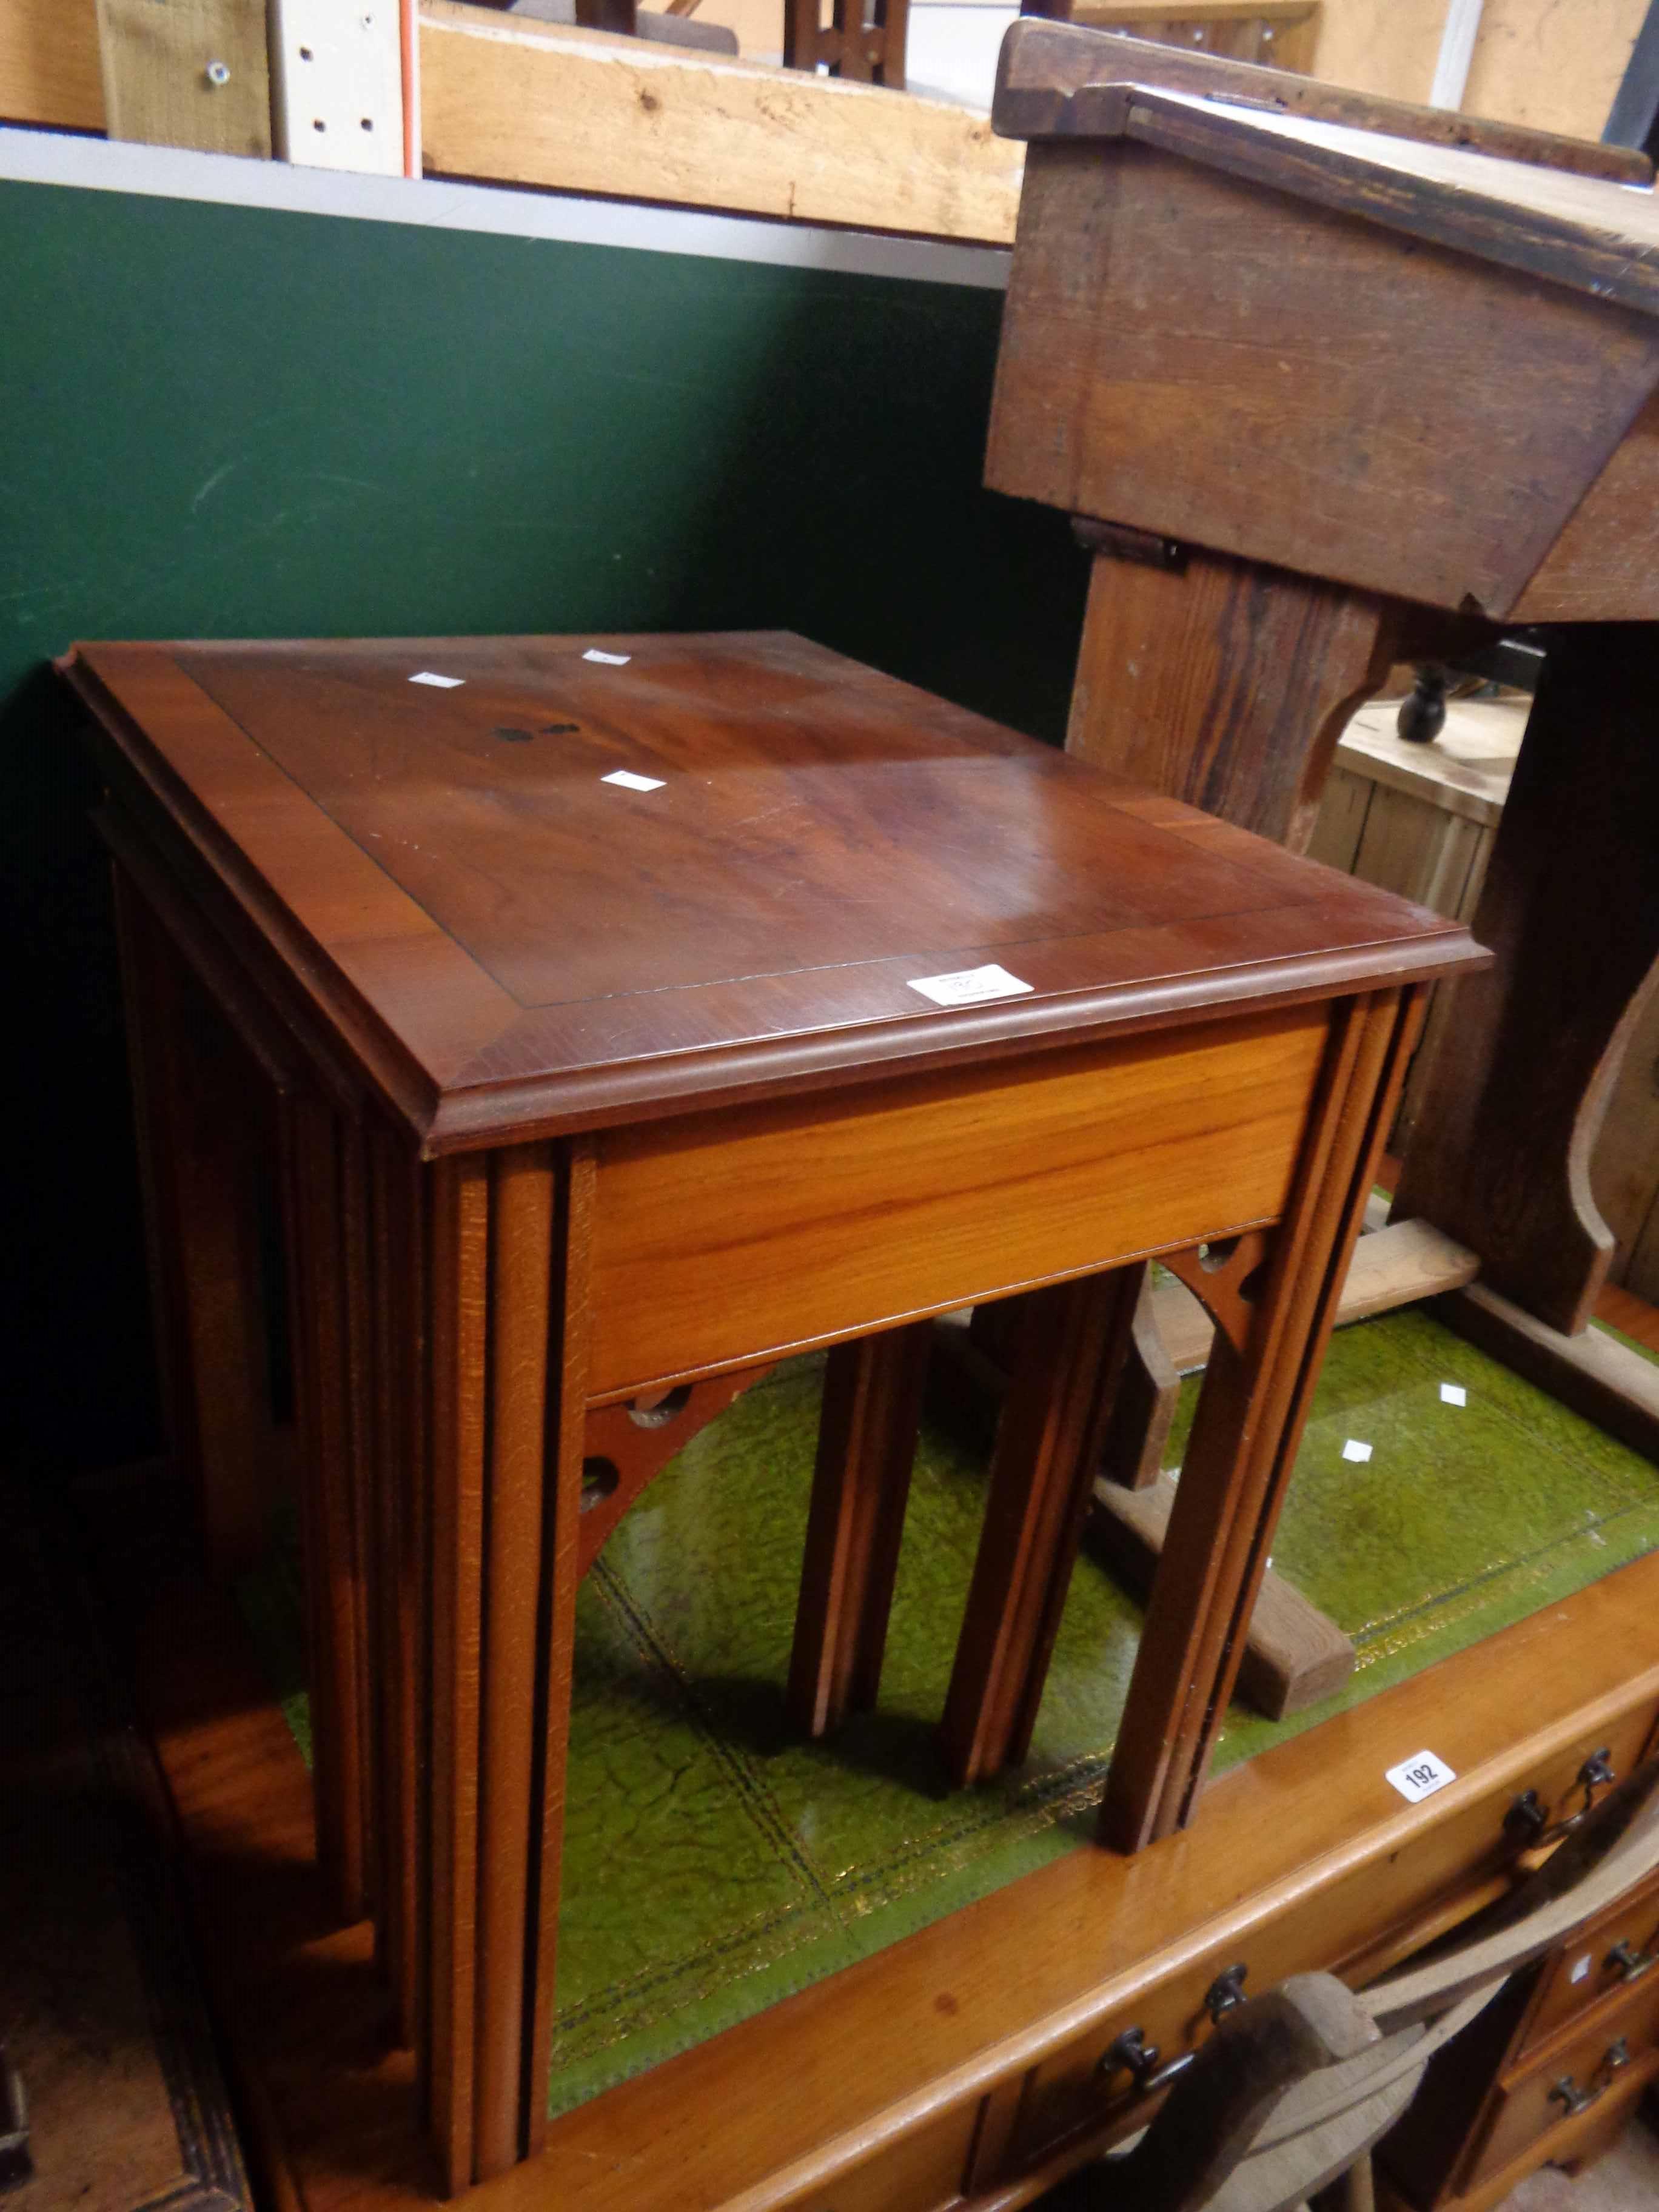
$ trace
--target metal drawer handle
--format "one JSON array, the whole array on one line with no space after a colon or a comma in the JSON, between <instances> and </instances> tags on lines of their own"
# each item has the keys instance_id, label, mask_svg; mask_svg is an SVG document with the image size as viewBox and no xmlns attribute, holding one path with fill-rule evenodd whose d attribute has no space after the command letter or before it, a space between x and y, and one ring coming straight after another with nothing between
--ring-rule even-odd
<instances>
[{"instance_id":1,"label":"metal drawer handle","mask_svg":"<svg viewBox=\"0 0 1659 2212\"><path fill-rule=\"evenodd\" d=\"M1608 1747L1601 1748L1583 1762L1574 1779L1584 1793L1583 1804L1574 1813L1551 1826L1547 1809L1535 1790L1525 1790L1512 1801L1503 1822L1505 1833L1524 1850L1557 1841L1577 1827L1592 1810L1597 1790L1609 1786L1617 1780Z\"/></svg>"},{"instance_id":2,"label":"metal drawer handle","mask_svg":"<svg viewBox=\"0 0 1659 2212\"><path fill-rule=\"evenodd\" d=\"M1638 1953L1627 1940L1620 1940L1608 1953L1604 1961L1604 1968L1615 1973L1620 1981L1629 1983L1642 1978L1659 1960L1659 1954L1650 1950Z\"/></svg>"},{"instance_id":3,"label":"metal drawer handle","mask_svg":"<svg viewBox=\"0 0 1659 2212\"><path fill-rule=\"evenodd\" d=\"M1579 2088L1571 2075L1561 2076L1548 2092L1548 2101L1560 2101L1567 2117L1576 2116L1595 2104L1612 2085L1618 2074L1632 2062L1626 2041L1621 2037L1610 2047L1584 2088Z\"/></svg>"},{"instance_id":4,"label":"metal drawer handle","mask_svg":"<svg viewBox=\"0 0 1659 2212\"><path fill-rule=\"evenodd\" d=\"M1097 2064L1097 2074L1105 2076L1120 2070L1128 2071L1137 2087L1143 2087L1158 2070L1161 2057L1160 2047L1146 2043L1144 2031L1138 2024L1123 2030L1105 2050Z\"/></svg>"},{"instance_id":5,"label":"metal drawer handle","mask_svg":"<svg viewBox=\"0 0 1659 2212\"><path fill-rule=\"evenodd\" d=\"M1094 2069L1097 2077L1105 2079L1118 2072L1128 2072L1137 2097L1164 2088L1193 2063L1198 2053L1188 2050L1164 2063L1159 2047L1146 2043L1144 2030L1138 2023L1121 2031L1103 2052ZM1240 1962L1217 1977L1206 1993L1202 2004L1212 2023L1246 2002L1242 1986L1248 1975L1248 1966Z\"/></svg>"}]
</instances>

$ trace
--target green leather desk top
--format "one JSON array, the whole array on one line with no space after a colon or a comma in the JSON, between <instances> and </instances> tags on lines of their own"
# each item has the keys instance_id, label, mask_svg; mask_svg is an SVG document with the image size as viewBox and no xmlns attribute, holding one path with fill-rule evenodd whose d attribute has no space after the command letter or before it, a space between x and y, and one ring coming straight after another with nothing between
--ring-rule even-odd
<instances>
[{"instance_id":1,"label":"green leather desk top","mask_svg":"<svg viewBox=\"0 0 1659 2212\"><path fill-rule=\"evenodd\" d=\"M1132 1663L1139 1613L1086 1554L1075 1577L1029 1765L982 1790L950 1791L933 1744L982 1513L982 1466L936 1432L926 1436L912 1493L879 1709L823 1746L792 1741L781 1716L817 1419L818 1369L803 1362L754 1390L691 1443L620 1526L581 1592L551 2108L556 2113L1088 1840ZM1659 1543L1659 1472L1415 1311L1407 1310L1340 1333L1329 1354L1276 1545L1275 1566L1354 1638L1359 1665L1338 1697L1279 1724L1234 1708L1218 1757L1223 1767L1318 1722L1596 1579ZM298 1653L297 1586L291 1555L244 1588L250 1623L282 1675L296 1735L307 1738ZM1349 1441L1372 1446L1368 1462L1343 1456ZM1464 1389L1462 1407L1442 1398L1443 1382Z\"/></svg>"}]
</instances>

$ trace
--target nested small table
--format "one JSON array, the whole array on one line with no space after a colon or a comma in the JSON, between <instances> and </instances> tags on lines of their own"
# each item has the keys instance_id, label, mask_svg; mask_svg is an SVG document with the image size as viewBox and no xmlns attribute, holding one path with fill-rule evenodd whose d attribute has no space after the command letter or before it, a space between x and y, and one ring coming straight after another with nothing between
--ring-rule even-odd
<instances>
[{"instance_id":1,"label":"nested small table","mask_svg":"<svg viewBox=\"0 0 1659 2212\"><path fill-rule=\"evenodd\" d=\"M1478 957L1459 927L788 635L82 647L67 661L105 769L173 1438L228 1555L259 1510L245 1445L260 1422L256 1238L233 1230L250 1127L265 1127L282 1164L300 1429L319 1843L348 1912L371 1905L403 2032L419 2045L444 2174L458 2188L533 2150L544 2123L576 1585L610 1527L686 1438L769 1360L813 1346L832 1350L788 1695L808 1729L875 1692L928 1316L1029 1290L944 1729L959 1775L986 1773L1024 1747L1074 1554L1103 1409L1148 1255L1163 1253L1210 1304L1219 1328L1107 1790L1104 1834L1131 1849L1189 1817L1225 1700L1380 1139L1429 978Z\"/></svg>"}]
</instances>

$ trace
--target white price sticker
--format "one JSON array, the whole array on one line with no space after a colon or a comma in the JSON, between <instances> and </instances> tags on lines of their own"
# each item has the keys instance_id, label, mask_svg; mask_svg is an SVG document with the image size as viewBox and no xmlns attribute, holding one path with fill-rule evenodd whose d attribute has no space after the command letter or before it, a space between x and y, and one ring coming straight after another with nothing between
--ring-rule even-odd
<instances>
[{"instance_id":1,"label":"white price sticker","mask_svg":"<svg viewBox=\"0 0 1659 2212\"><path fill-rule=\"evenodd\" d=\"M1370 1443L1350 1438L1345 1443L1342 1453L1343 1460L1361 1463L1370 1461L1373 1447Z\"/></svg>"},{"instance_id":2,"label":"white price sticker","mask_svg":"<svg viewBox=\"0 0 1659 2212\"><path fill-rule=\"evenodd\" d=\"M599 781L605 783L636 792L648 792L664 787L664 780L644 776L625 769L620 769L604 775Z\"/></svg>"},{"instance_id":3,"label":"white price sticker","mask_svg":"<svg viewBox=\"0 0 1659 2212\"><path fill-rule=\"evenodd\" d=\"M994 963L975 969L908 981L906 986L942 1006L956 1006L1030 994L1033 987Z\"/></svg>"},{"instance_id":4,"label":"white price sticker","mask_svg":"<svg viewBox=\"0 0 1659 2212\"><path fill-rule=\"evenodd\" d=\"M583 659L587 661L608 665L619 666L629 665L632 656L628 654L616 654L597 648L589 648L584 652Z\"/></svg>"},{"instance_id":5,"label":"white price sticker","mask_svg":"<svg viewBox=\"0 0 1659 2212\"><path fill-rule=\"evenodd\" d=\"M1456 1778L1455 1771L1431 1751L1424 1750L1386 1771L1385 1780L1409 1802L1416 1803L1431 1796Z\"/></svg>"},{"instance_id":6,"label":"white price sticker","mask_svg":"<svg viewBox=\"0 0 1659 2212\"><path fill-rule=\"evenodd\" d=\"M1571 1968L1569 1977L1570 1983L1576 1984L1587 1978L1592 1971L1594 1963L1593 1954L1584 1954L1579 1958Z\"/></svg>"},{"instance_id":7,"label":"white price sticker","mask_svg":"<svg viewBox=\"0 0 1659 2212\"><path fill-rule=\"evenodd\" d=\"M422 672L411 675L408 679L410 683L445 690L461 687L465 680L431 672Z\"/></svg>"},{"instance_id":8,"label":"white price sticker","mask_svg":"<svg viewBox=\"0 0 1659 2212\"><path fill-rule=\"evenodd\" d=\"M1442 1402L1456 1407L1467 1406L1467 1389L1465 1386L1443 1381L1439 1386L1439 1397Z\"/></svg>"}]
</instances>

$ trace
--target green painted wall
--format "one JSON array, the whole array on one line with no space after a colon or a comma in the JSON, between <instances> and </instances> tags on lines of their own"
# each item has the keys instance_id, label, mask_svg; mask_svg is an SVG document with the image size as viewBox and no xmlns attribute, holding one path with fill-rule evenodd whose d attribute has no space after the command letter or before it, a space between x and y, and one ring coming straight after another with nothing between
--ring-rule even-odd
<instances>
[{"instance_id":1,"label":"green painted wall","mask_svg":"<svg viewBox=\"0 0 1659 2212\"><path fill-rule=\"evenodd\" d=\"M995 292L37 185L0 185L0 854L16 1004L6 1141L8 1424L36 1461L63 1465L134 1455L152 1442L153 1416L131 1145L104 884L83 816L91 792L46 660L76 637L422 633L787 625L1051 739L1061 732L1085 579L1062 518L984 493L979 477L1001 299Z\"/></svg>"}]
</instances>

